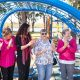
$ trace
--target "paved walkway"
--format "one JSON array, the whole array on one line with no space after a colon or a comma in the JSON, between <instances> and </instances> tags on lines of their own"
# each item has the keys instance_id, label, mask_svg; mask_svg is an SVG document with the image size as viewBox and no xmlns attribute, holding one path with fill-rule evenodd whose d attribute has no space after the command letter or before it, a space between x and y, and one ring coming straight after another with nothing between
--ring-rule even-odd
<instances>
[{"instance_id":1,"label":"paved walkway","mask_svg":"<svg viewBox=\"0 0 80 80\"><path fill-rule=\"evenodd\" d=\"M54 66L52 70L52 76L50 80L61 80L61 77L60 78L59 65ZM77 79L74 79L74 80L80 80L80 67L79 66L80 65L80 53L76 53L77 55L76 55L76 63L75 66L78 66L78 67L76 67L74 74L77 74L78 77L76 77ZM37 80L37 73L34 75L34 80ZM34 61L32 60L31 65L33 65ZM14 80L18 80L19 79L14 77ZM17 73L17 69L15 69L15 73ZM56 77L54 78L54 77ZM57 78L55 79L55 78ZM17 65L16 65L17 66ZM79 78L79 79L78 79ZM31 80L31 79L30 79Z\"/></svg>"}]
</instances>

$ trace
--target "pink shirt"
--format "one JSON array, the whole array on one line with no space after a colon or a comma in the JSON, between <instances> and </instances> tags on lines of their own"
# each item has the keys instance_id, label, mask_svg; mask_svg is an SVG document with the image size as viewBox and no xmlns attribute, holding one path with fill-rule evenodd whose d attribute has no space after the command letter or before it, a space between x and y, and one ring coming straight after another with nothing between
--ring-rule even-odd
<instances>
[{"instance_id":1,"label":"pink shirt","mask_svg":"<svg viewBox=\"0 0 80 80\"><path fill-rule=\"evenodd\" d=\"M8 45L10 40L5 40L1 38L0 41L1 42L3 42L3 44L1 48L0 59L0 66L5 67L6 68L14 65L15 63L16 58L15 53L16 49L15 38L16 37L12 36L12 44L13 46L8 49L7 48Z\"/></svg>"},{"instance_id":2,"label":"pink shirt","mask_svg":"<svg viewBox=\"0 0 80 80\"><path fill-rule=\"evenodd\" d=\"M69 47L66 47L63 51L62 48L64 45L64 41L62 40L58 40L57 52L59 53L59 59L62 60L71 61L75 60L75 53L77 49L76 39L74 38L72 38L69 42Z\"/></svg>"}]
</instances>

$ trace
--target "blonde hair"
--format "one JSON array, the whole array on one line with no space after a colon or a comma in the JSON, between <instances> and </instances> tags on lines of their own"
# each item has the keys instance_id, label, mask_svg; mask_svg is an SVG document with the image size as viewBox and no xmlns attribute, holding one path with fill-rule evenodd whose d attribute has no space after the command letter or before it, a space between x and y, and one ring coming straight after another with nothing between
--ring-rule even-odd
<instances>
[{"instance_id":1,"label":"blonde hair","mask_svg":"<svg viewBox=\"0 0 80 80\"><path fill-rule=\"evenodd\" d=\"M9 28L4 28L2 32L3 37L7 36L8 34L12 33L11 29Z\"/></svg>"}]
</instances>

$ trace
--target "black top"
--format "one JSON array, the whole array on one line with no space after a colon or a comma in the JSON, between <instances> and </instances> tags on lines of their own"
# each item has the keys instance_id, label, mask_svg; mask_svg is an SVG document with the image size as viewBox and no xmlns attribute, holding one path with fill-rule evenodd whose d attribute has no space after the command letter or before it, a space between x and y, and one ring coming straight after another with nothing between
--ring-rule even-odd
<instances>
[{"instance_id":1,"label":"black top","mask_svg":"<svg viewBox=\"0 0 80 80\"><path fill-rule=\"evenodd\" d=\"M17 50L17 56L21 56L22 54L21 45L22 47L21 37L20 36L16 36L16 40ZM31 36L29 34L28 37L26 39L26 44L28 44L31 40ZM29 48L31 47L26 47Z\"/></svg>"},{"instance_id":2,"label":"black top","mask_svg":"<svg viewBox=\"0 0 80 80\"><path fill-rule=\"evenodd\" d=\"M16 36L16 40L17 50L17 55L20 56L22 55L22 51L21 48L22 44L21 41L21 37L20 36Z\"/></svg>"}]
</instances>

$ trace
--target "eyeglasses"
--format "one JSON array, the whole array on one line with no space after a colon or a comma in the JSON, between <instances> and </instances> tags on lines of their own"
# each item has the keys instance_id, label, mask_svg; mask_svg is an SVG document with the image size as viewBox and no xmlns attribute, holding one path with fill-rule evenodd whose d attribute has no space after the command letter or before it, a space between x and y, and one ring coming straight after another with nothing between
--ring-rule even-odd
<instances>
[{"instance_id":1,"label":"eyeglasses","mask_svg":"<svg viewBox=\"0 0 80 80\"><path fill-rule=\"evenodd\" d=\"M47 33L40 33L43 35L47 35Z\"/></svg>"}]
</instances>

